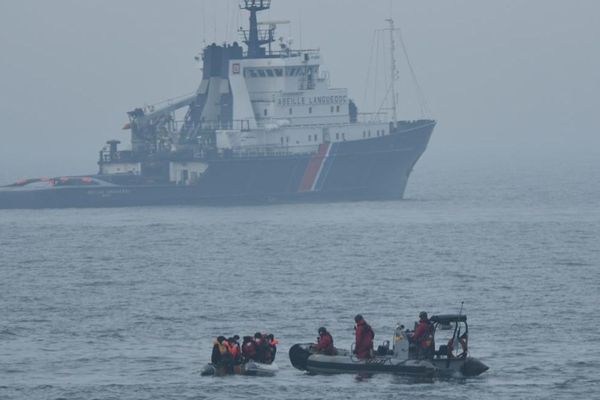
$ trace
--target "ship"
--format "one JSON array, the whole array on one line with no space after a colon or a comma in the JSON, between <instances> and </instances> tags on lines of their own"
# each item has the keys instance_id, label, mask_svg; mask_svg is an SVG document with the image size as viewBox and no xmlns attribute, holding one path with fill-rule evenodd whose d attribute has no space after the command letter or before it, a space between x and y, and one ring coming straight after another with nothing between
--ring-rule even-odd
<instances>
[{"instance_id":1,"label":"ship","mask_svg":"<svg viewBox=\"0 0 600 400\"><path fill-rule=\"evenodd\" d=\"M23 180L0 188L0 208L66 208L174 205L236 205L287 202L322 202L402 199L412 170L427 147L436 123L433 119L398 120L396 110L396 92L392 82L393 116L382 120L379 114L361 113L345 88L331 87L329 74L321 69L320 50L295 50L289 42L275 36L278 22L258 22L258 14L271 8L271 0L241 0L240 8L249 12L249 29L240 29L243 46L237 42L207 45L198 60L202 65L202 80L194 93L161 106L137 108L127 113L129 121L124 128L130 131L131 143L129 149L120 149L118 140L109 140L99 153L98 172L94 174ZM394 30L393 19L388 19L392 36ZM176 120L177 111L186 116Z\"/></svg>"}]
</instances>

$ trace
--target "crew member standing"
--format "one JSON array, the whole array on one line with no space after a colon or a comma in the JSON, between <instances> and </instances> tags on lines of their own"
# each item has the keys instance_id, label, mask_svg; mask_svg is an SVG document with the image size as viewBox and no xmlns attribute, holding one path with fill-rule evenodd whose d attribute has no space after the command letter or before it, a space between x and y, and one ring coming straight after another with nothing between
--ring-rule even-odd
<instances>
[{"instance_id":1,"label":"crew member standing","mask_svg":"<svg viewBox=\"0 0 600 400\"><path fill-rule=\"evenodd\" d=\"M428 314L424 311L419 314L420 320L416 327L412 336L412 342L416 344L418 349L418 359L424 359L431 358L433 354L433 343L432 326L428 318Z\"/></svg>"},{"instance_id":2,"label":"crew member standing","mask_svg":"<svg viewBox=\"0 0 600 400\"><path fill-rule=\"evenodd\" d=\"M358 358L363 359L371 358L373 353L373 342L375 334L369 324L368 324L360 314L355 317L356 326L355 329L355 346L354 353Z\"/></svg>"}]
</instances>

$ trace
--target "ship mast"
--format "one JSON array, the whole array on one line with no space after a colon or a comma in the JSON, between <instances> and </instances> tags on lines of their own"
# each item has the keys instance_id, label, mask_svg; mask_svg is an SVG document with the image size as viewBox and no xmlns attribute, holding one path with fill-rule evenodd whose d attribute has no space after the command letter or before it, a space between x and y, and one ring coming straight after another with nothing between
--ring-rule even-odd
<instances>
[{"instance_id":1,"label":"ship mast","mask_svg":"<svg viewBox=\"0 0 600 400\"><path fill-rule=\"evenodd\" d=\"M269 9L271 5L271 0L241 0L240 8L250 12L250 24L247 39L245 42L248 47L248 58L263 57L265 52L261 46L265 44L269 44L274 41L271 35L266 38L259 37L258 23L257 18L257 12L263 11Z\"/></svg>"},{"instance_id":2,"label":"ship mast","mask_svg":"<svg viewBox=\"0 0 600 400\"><path fill-rule=\"evenodd\" d=\"M394 21L391 17L386 20L389 24L389 28L387 29L390 33L390 38L391 72L391 81L392 103L393 123L395 127L397 120L397 104L396 83L398 75L397 70L397 64L395 56L396 47L395 38L394 32L396 31Z\"/></svg>"}]
</instances>

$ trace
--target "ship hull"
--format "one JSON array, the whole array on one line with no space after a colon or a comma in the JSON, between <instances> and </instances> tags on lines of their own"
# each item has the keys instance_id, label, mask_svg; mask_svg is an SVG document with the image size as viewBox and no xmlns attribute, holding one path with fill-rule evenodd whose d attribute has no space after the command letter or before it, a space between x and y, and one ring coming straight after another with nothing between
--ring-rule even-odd
<instances>
[{"instance_id":1,"label":"ship hull","mask_svg":"<svg viewBox=\"0 0 600 400\"><path fill-rule=\"evenodd\" d=\"M79 186L32 190L4 188L0 192L0 208L67 208L172 205L228 205L261 204L279 202L317 202L402 199L412 169L427 147L435 122L427 121L404 122L393 134L370 139L322 144L316 154L291 156L239 157L234 156L208 161L208 168L197 184L188 186L171 184L121 184L99 187Z\"/></svg>"}]
</instances>

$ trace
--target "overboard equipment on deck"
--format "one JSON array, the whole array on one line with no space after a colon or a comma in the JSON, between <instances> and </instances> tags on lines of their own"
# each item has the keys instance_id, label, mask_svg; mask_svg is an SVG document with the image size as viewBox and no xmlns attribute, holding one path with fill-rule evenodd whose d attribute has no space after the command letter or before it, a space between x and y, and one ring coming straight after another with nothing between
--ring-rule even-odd
<instances>
[{"instance_id":1,"label":"overboard equipment on deck","mask_svg":"<svg viewBox=\"0 0 600 400\"><path fill-rule=\"evenodd\" d=\"M438 350L432 352L432 357L425 360L418 360L418 351L409 340L409 332L404 330L404 326L399 325L396 329L393 339L393 348L389 350L389 346L379 346L377 353L373 358L361 360L357 358L348 350L336 349L337 355L316 354L309 344L297 344L291 347L289 354L292 365L297 369L317 374L358 373L372 373L383 372L422 378L427 378L437 376L453 376L457 375L465 377L477 376L488 370L487 366L477 359L469 357L466 351L459 357L454 356L449 350L447 345L440 346ZM468 341L468 328L466 315L439 315L431 317L430 321L433 326L434 343L437 329L446 331L453 330L453 337L463 341L466 349Z\"/></svg>"}]
</instances>

